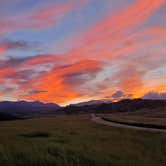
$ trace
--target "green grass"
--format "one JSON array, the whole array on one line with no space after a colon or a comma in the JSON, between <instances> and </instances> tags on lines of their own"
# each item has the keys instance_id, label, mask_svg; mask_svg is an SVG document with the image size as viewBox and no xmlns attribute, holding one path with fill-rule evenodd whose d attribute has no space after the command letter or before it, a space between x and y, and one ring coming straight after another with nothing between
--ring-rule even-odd
<instances>
[{"instance_id":1,"label":"green grass","mask_svg":"<svg viewBox=\"0 0 166 166\"><path fill-rule=\"evenodd\" d=\"M162 133L153 133L141 131L137 131L130 129L122 129L96 124L90 121L88 115L67 115L65 116L60 116L18 121L4 122L0 122L0 166L66 166L141 166L157 166L166 166L166 160L165 155L166 153L166 134Z\"/></svg>"},{"instance_id":2,"label":"green grass","mask_svg":"<svg viewBox=\"0 0 166 166\"><path fill-rule=\"evenodd\" d=\"M104 118L105 118L117 121L131 123L148 124L158 125L165 126L166 128L166 108L157 108L159 109L145 110L140 110L132 112L133 111L121 113L104 114L98 115L100 116Z\"/></svg>"}]
</instances>

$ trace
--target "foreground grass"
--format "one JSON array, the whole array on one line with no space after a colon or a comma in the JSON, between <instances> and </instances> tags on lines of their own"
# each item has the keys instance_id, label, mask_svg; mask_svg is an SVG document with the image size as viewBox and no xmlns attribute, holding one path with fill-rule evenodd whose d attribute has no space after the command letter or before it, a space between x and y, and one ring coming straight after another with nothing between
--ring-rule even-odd
<instances>
[{"instance_id":1,"label":"foreground grass","mask_svg":"<svg viewBox=\"0 0 166 166\"><path fill-rule=\"evenodd\" d=\"M166 166L166 161L165 155L166 153L166 134L162 133L152 133L141 131L137 131L130 129L121 129L104 126L91 122L88 116L84 115L72 116L61 116L44 118L28 120L7 122L0 122L0 165L7 166L79 166L138 166L154 166Z\"/></svg>"}]
</instances>

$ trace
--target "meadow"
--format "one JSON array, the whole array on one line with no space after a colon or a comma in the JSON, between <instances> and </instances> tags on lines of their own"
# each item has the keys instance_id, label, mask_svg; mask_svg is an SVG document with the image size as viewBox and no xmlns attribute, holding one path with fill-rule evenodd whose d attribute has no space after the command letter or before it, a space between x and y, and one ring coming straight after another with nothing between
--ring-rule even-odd
<instances>
[{"instance_id":1,"label":"meadow","mask_svg":"<svg viewBox=\"0 0 166 166\"><path fill-rule=\"evenodd\" d=\"M131 123L148 124L165 126L166 129L166 107L161 107L163 108L158 107L160 108L150 109L140 109L136 111L123 112L108 114L104 114L100 115L101 117L112 120L123 122Z\"/></svg>"},{"instance_id":2,"label":"meadow","mask_svg":"<svg viewBox=\"0 0 166 166\"><path fill-rule=\"evenodd\" d=\"M23 120L0 122L0 166L141 166L166 166L166 133L156 133L141 131L130 129L113 128L113 127L97 124L91 121L89 115L61 115L57 116L53 116L42 118Z\"/></svg>"}]
</instances>

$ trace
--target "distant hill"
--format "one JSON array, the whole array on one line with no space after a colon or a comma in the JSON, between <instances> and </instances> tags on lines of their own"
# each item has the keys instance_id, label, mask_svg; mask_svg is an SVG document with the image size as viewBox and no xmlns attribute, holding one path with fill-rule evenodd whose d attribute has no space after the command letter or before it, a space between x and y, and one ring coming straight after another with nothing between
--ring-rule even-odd
<instances>
[{"instance_id":1,"label":"distant hill","mask_svg":"<svg viewBox=\"0 0 166 166\"><path fill-rule=\"evenodd\" d=\"M108 104L112 103L112 101L110 100L90 100L92 101L83 102L75 104L71 104L70 106L74 106L78 107L87 106L95 105Z\"/></svg>"},{"instance_id":2,"label":"distant hill","mask_svg":"<svg viewBox=\"0 0 166 166\"><path fill-rule=\"evenodd\" d=\"M102 103L102 101L99 105L99 103L94 103L94 104L78 106L77 104L75 105L71 105L67 106L62 110L68 114L88 113L105 113L122 112L126 112L135 111L141 109L149 109L162 108L166 108L166 100L153 100L139 99L135 99L129 100L131 99L125 99L127 100L122 100L118 102Z\"/></svg>"},{"instance_id":3,"label":"distant hill","mask_svg":"<svg viewBox=\"0 0 166 166\"><path fill-rule=\"evenodd\" d=\"M47 103L47 104L37 101L32 102L22 101L13 102L9 101L2 101L4 102L0 102L0 113L4 113L8 114L12 116L27 118L37 116L41 116L51 114L57 114L61 113L60 109L62 108L59 105L51 103Z\"/></svg>"},{"instance_id":4,"label":"distant hill","mask_svg":"<svg viewBox=\"0 0 166 166\"><path fill-rule=\"evenodd\" d=\"M30 118L49 115L54 114L72 114L93 113L104 113L125 112L130 112L139 111L137 110L143 111L143 109L153 110L157 110L158 108L162 108L158 110L165 110L166 108L166 100L153 100L139 99L135 99L131 100L127 99L128 100L122 100L118 102L114 102L107 100L95 100L87 102L84 102L76 104L72 104L65 107L60 107L59 105L52 103L44 103L36 101L32 102L22 101L15 102L7 101L0 102L0 121L6 119L6 120L10 120L22 118Z\"/></svg>"}]
</instances>

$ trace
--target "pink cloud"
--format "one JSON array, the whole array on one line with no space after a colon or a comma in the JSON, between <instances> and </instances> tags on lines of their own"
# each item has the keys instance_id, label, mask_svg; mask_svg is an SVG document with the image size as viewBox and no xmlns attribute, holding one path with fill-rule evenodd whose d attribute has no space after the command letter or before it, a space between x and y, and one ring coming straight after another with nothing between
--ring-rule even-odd
<instances>
[{"instance_id":1,"label":"pink cloud","mask_svg":"<svg viewBox=\"0 0 166 166\"><path fill-rule=\"evenodd\" d=\"M85 4L86 0L82 0L78 3L74 3L74 4L70 2L61 4L59 5L46 6L42 7L37 10L29 12L25 12L22 16L21 14L15 16L11 16L5 17L0 20L1 27L0 28L0 33L1 35L6 34L6 33L20 30L33 29L46 29L55 25L61 17L61 19L66 14L70 12L76 8L81 6Z\"/></svg>"}]
</instances>

